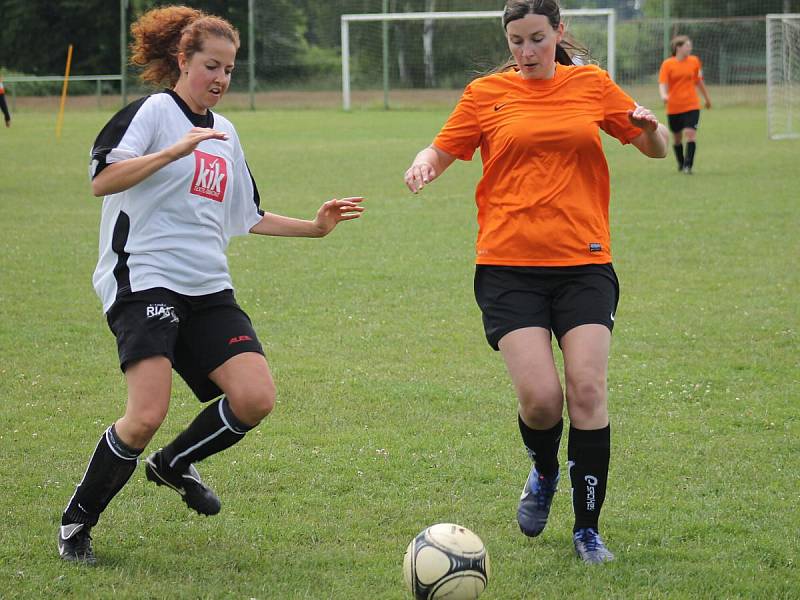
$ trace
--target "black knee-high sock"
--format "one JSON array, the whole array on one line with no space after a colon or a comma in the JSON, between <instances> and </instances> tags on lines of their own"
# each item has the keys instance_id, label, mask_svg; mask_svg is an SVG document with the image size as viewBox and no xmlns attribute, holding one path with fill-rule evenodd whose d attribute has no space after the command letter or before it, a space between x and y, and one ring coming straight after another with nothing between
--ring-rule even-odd
<instances>
[{"instance_id":1,"label":"black knee-high sock","mask_svg":"<svg viewBox=\"0 0 800 600\"><path fill-rule=\"evenodd\" d=\"M598 430L582 430L570 427L568 446L568 454L575 523L573 531L586 527L598 528L599 515L605 498L610 457L610 425Z\"/></svg>"},{"instance_id":2,"label":"black knee-high sock","mask_svg":"<svg viewBox=\"0 0 800 600\"><path fill-rule=\"evenodd\" d=\"M687 154L685 162L685 165L692 169L693 165L696 149L696 142L687 142Z\"/></svg>"},{"instance_id":3,"label":"black knee-high sock","mask_svg":"<svg viewBox=\"0 0 800 600\"><path fill-rule=\"evenodd\" d=\"M189 464L198 462L239 442L252 427L241 422L233 413L226 397L222 397L202 411L189 426L162 450L163 461L171 467L182 472L188 469Z\"/></svg>"},{"instance_id":4,"label":"black knee-high sock","mask_svg":"<svg viewBox=\"0 0 800 600\"><path fill-rule=\"evenodd\" d=\"M552 477L558 473L559 467L557 455L563 428L563 419L550 429L540 430L529 428L518 414L519 429L525 446L539 473L547 477Z\"/></svg>"},{"instance_id":5,"label":"black knee-high sock","mask_svg":"<svg viewBox=\"0 0 800 600\"><path fill-rule=\"evenodd\" d=\"M673 147L674 153L680 169L682 169L684 165L684 159L683 144L674 144Z\"/></svg>"},{"instance_id":6,"label":"black knee-high sock","mask_svg":"<svg viewBox=\"0 0 800 600\"><path fill-rule=\"evenodd\" d=\"M62 516L62 524L77 523L84 523L92 526L96 524L100 515L112 499L128 481L136 468L137 458L143 449L132 449L118 438L113 424L104 433L98 443L83 477Z\"/></svg>"}]
</instances>

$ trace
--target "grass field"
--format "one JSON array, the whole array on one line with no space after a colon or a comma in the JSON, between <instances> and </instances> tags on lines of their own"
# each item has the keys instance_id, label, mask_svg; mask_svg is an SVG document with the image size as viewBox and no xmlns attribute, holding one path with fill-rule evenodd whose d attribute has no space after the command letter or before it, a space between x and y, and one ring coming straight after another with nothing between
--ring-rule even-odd
<instances>
[{"instance_id":1,"label":"grass field","mask_svg":"<svg viewBox=\"0 0 800 600\"><path fill-rule=\"evenodd\" d=\"M93 531L99 564L94 570L63 564L56 556L57 521L103 428L121 415L125 393L113 343L90 283L96 257L100 200L90 196L86 176L89 146L110 113L67 113L62 140L54 140L54 115L17 113L11 129L0 130L0 356L1 598L151 598L404 599L401 562L408 541L423 527L440 521L458 522L480 534L492 557L493 575L483 599L554 598L798 598L800 586L800 271L800 142L767 142L764 112L749 107L704 112L694 177L677 174L673 160L647 160L631 148L609 141L615 264L623 286L609 369L612 430L611 480L601 527L617 562L589 569L572 556L570 494L565 471L547 532L533 541L520 535L515 520L516 502L529 465L517 433L514 394L500 357L486 345L472 291L475 186L480 162L458 164L419 197L405 193L401 175L415 152L433 137L448 111L282 111L229 114L239 130L266 209L307 218L328 197L363 194L370 200L363 220L344 224L325 240L238 238L229 249L238 300L252 315L280 388L277 410L241 444L200 466L223 500L222 514L206 520L188 512L175 494L146 482L141 467ZM177 382L169 416L151 447L168 442L200 409L186 387Z\"/></svg>"}]
</instances>

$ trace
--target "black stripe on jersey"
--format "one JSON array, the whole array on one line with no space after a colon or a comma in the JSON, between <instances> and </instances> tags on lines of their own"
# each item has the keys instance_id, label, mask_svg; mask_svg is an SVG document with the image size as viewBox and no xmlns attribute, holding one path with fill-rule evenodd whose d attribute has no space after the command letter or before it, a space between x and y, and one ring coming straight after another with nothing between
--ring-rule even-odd
<instances>
[{"instance_id":1,"label":"black stripe on jersey","mask_svg":"<svg viewBox=\"0 0 800 600\"><path fill-rule=\"evenodd\" d=\"M93 164L91 174L93 180L107 165L106 158L109 152L116 148L125 134L133 119L141 107L150 96L146 96L133 102L115 114L104 127L98 135L94 143L91 156Z\"/></svg>"},{"instance_id":2,"label":"black stripe on jersey","mask_svg":"<svg viewBox=\"0 0 800 600\"><path fill-rule=\"evenodd\" d=\"M207 110L206 114L198 114L193 112L182 98L175 92L169 89L165 89L164 92L170 95L185 115L195 127L213 128L214 124L214 118L211 110Z\"/></svg>"},{"instance_id":3,"label":"black stripe on jersey","mask_svg":"<svg viewBox=\"0 0 800 600\"><path fill-rule=\"evenodd\" d=\"M129 268L127 262L130 254L125 251L125 246L129 237L130 227L130 218L125 212L120 211L114 227L111 246L113 251L117 254L117 263L114 268L113 272L117 285L116 299L131 292L130 277Z\"/></svg>"},{"instance_id":4,"label":"black stripe on jersey","mask_svg":"<svg viewBox=\"0 0 800 600\"><path fill-rule=\"evenodd\" d=\"M260 195L255 181L249 168L249 166L245 160L245 165L248 171L249 176L250 176L254 192L253 199L254 202L259 214L264 217L264 211L260 207Z\"/></svg>"}]
</instances>

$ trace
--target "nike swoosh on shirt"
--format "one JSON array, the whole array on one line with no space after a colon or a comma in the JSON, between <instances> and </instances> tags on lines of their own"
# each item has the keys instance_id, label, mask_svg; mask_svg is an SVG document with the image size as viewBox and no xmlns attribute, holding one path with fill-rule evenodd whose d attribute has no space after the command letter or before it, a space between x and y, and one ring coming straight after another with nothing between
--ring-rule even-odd
<instances>
[{"instance_id":1,"label":"nike swoosh on shirt","mask_svg":"<svg viewBox=\"0 0 800 600\"><path fill-rule=\"evenodd\" d=\"M507 103L499 103L501 104L496 104L494 107L494 111L496 112L502 109Z\"/></svg>"}]
</instances>

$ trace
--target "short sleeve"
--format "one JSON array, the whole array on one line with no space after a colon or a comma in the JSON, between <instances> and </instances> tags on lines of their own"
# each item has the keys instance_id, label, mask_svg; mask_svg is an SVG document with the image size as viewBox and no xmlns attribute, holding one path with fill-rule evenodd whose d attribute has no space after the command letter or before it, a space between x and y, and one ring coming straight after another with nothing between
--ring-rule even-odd
<instances>
[{"instance_id":1,"label":"short sleeve","mask_svg":"<svg viewBox=\"0 0 800 600\"><path fill-rule=\"evenodd\" d=\"M668 62L664 61L661 65L658 78L658 82L661 84L668 84L669 74L669 69Z\"/></svg>"},{"instance_id":2,"label":"short sleeve","mask_svg":"<svg viewBox=\"0 0 800 600\"><path fill-rule=\"evenodd\" d=\"M480 144L482 133L477 115L477 111L471 86L468 86L443 127L433 142L434 146L462 160L471 160L476 149Z\"/></svg>"},{"instance_id":3,"label":"short sleeve","mask_svg":"<svg viewBox=\"0 0 800 600\"><path fill-rule=\"evenodd\" d=\"M90 179L96 177L107 165L124 160L145 155L153 142L159 127L159 112L155 107L156 102L153 96L148 96L134 102L124 108L114 115L99 133L91 150Z\"/></svg>"},{"instance_id":4,"label":"short sleeve","mask_svg":"<svg viewBox=\"0 0 800 600\"><path fill-rule=\"evenodd\" d=\"M700 59L696 57L696 63L695 84L699 81L703 81L702 63Z\"/></svg>"},{"instance_id":5,"label":"short sleeve","mask_svg":"<svg viewBox=\"0 0 800 600\"><path fill-rule=\"evenodd\" d=\"M610 78L607 72L603 71L603 93L602 98L604 119L599 125L605 132L614 137L625 145L642 133L641 129L632 125L628 117L628 112L635 108L636 102L615 83Z\"/></svg>"},{"instance_id":6,"label":"short sleeve","mask_svg":"<svg viewBox=\"0 0 800 600\"><path fill-rule=\"evenodd\" d=\"M229 209L227 215L226 234L230 237L248 234L251 228L261 220L263 213L260 209L260 198L257 186L248 166L240 146L238 138L234 136L233 140L236 146L235 156L233 193L229 200Z\"/></svg>"}]
</instances>

